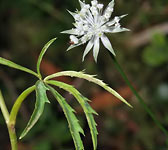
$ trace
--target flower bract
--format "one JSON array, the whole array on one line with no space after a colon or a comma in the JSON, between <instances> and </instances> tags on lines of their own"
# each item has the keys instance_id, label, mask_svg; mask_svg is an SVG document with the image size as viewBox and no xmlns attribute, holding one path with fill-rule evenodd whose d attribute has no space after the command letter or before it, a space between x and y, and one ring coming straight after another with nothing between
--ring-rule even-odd
<instances>
[{"instance_id":1,"label":"flower bract","mask_svg":"<svg viewBox=\"0 0 168 150\"><path fill-rule=\"evenodd\" d=\"M92 48L93 48L93 55L96 62L97 62L97 59L100 47L100 41L102 42L106 49L107 49L114 55L116 54L115 53L109 40L106 35L108 33L116 33L125 31L129 31L130 30L122 27L121 26L119 22L119 20L127 15L117 16L112 19L111 18L114 8L114 0L112 0L104 10L103 11L104 5L97 2L99 1L96 0L92 0L90 5L85 3L80 0L79 1L81 7L81 11L78 10L75 12L68 11L73 17L75 21L74 26L74 28L61 32L66 34L70 34L70 47L67 49L69 50L80 45L84 44L88 42L84 52L82 61L84 61L85 56L89 53Z\"/></svg>"}]
</instances>

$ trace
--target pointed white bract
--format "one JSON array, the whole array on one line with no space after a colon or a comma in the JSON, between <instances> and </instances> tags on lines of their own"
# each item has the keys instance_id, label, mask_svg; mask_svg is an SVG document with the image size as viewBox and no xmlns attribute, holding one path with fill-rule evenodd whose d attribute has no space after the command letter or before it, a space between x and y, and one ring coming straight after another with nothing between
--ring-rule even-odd
<instances>
[{"instance_id":1,"label":"pointed white bract","mask_svg":"<svg viewBox=\"0 0 168 150\"><path fill-rule=\"evenodd\" d=\"M102 41L103 44L114 56L115 54L111 44L109 40L105 34L108 33L116 33L125 31L129 31L129 29L123 28L121 26L119 22L122 18L126 16L127 15L117 16L113 18L115 19L111 19L111 16L113 12L114 8L114 0L112 0L104 10L103 12L103 9L104 5L97 2L99 1L95 0L92 0L90 5L85 3L80 0L79 1L81 9L82 10L74 12L68 11L73 17L75 21L74 26L74 28L61 32L66 34L70 34L70 40L71 46L67 49L69 50L80 45L85 44L87 41L88 43L84 52L82 61L83 59L83 62L85 57L93 47L93 55L96 62L97 62L98 52L99 54L100 43L98 42Z\"/></svg>"}]
</instances>

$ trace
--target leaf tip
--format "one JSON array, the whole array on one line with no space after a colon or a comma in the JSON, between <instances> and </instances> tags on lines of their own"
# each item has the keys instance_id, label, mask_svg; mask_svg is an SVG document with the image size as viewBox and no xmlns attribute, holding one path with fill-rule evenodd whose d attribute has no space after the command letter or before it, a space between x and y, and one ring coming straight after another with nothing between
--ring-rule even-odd
<instances>
[{"instance_id":1,"label":"leaf tip","mask_svg":"<svg viewBox=\"0 0 168 150\"><path fill-rule=\"evenodd\" d=\"M123 102L131 108L133 108L133 106L127 102L125 102L127 101Z\"/></svg>"},{"instance_id":2,"label":"leaf tip","mask_svg":"<svg viewBox=\"0 0 168 150\"><path fill-rule=\"evenodd\" d=\"M20 136L19 139L19 140L23 139L23 138L25 135L24 131L23 131Z\"/></svg>"}]
</instances>

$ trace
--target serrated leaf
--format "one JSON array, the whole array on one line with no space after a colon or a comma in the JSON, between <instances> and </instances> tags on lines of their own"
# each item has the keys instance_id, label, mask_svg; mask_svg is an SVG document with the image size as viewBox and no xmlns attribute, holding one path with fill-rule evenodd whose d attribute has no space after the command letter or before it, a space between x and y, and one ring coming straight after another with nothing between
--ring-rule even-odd
<instances>
[{"instance_id":1,"label":"serrated leaf","mask_svg":"<svg viewBox=\"0 0 168 150\"><path fill-rule=\"evenodd\" d=\"M80 134L81 132L84 136L84 132L83 130L78 122L79 122L74 113L75 111L65 100L55 89L50 86L48 86L49 89L53 95L55 97L62 108L65 115L67 119L69 126L72 137L76 148L76 150L84 150L83 143L81 139Z\"/></svg>"},{"instance_id":2,"label":"serrated leaf","mask_svg":"<svg viewBox=\"0 0 168 150\"><path fill-rule=\"evenodd\" d=\"M47 44L46 43L42 50L38 58L37 65L37 72L40 77L41 77L40 69L40 65L43 57L45 53L49 47L57 38L55 38L51 39Z\"/></svg>"},{"instance_id":3,"label":"serrated leaf","mask_svg":"<svg viewBox=\"0 0 168 150\"><path fill-rule=\"evenodd\" d=\"M59 72L48 76L43 80L46 81L53 78L61 76L65 76L76 77L84 79L90 81L88 82L92 82L100 86L112 94L120 100L126 104L130 107L132 107L127 101L114 90L106 84L103 81L96 78L95 77L94 75L90 75L86 74L85 73L81 71L82 72L70 71L61 71L63 72Z\"/></svg>"},{"instance_id":4,"label":"serrated leaf","mask_svg":"<svg viewBox=\"0 0 168 150\"><path fill-rule=\"evenodd\" d=\"M0 57L0 64L10 67L16 69L20 70L24 72L26 72L33 75L37 77L39 77L38 74L31 70L27 68L17 64L11 61L4 58Z\"/></svg>"},{"instance_id":5,"label":"serrated leaf","mask_svg":"<svg viewBox=\"0 0 168 150\"><path fill-rule=\"evenodd\" d=\"M46 91L48 90L44 84L41 80L40 80L36 82L36 101L35 108L31 117L26 127L22 133L19 139L23 138L30 130L35 124L39 119L42 114L44 109L45 103L49 103L49 101L47 97Z\"/></svg>"},{"instance_id":6,"label":"serrated leaf","mask_svg":"<svg viewBox=\"0 0 168 150\"><path fill-rule=\"evenodd\" d=\"M96 126L97 125L94 119L93 114L94 114L98 115L97 114L92 108L89 104L88 102L89 100L85 97L81 95L79 91L74 88L73 86L66 84L62 82L51 80L46 82L49 84L51 84L63 89L67 91L73 95L78 101L82 107L85 113L89 127L91 132L93 144L94 150L96 150L97 146L97 136L98 134Z\"/></svg>"}]
</instances>

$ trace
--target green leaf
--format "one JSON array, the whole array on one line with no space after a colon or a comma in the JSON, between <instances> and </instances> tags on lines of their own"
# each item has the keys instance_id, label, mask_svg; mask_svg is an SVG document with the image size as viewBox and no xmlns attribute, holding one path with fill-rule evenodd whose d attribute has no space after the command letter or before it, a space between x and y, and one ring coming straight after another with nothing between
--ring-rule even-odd
<instances>
[{"instance_id":1,"label":"green leaf","mask_svg":"<svg viewBox=\"0 0 168 150\"><path fill-rule=\"evenodd\" d=\"M41 77L40 69L40 65L43 57L45 53L49 47L56 39L57 38L55 38L51 39L47 44L46 43L42 50L38 58L37 65L37 72L40 77Z\"/></svg>"},{"instance_id":2,"label":"green leaf","mask_svg":"<svg viewBox=\"0 0 168 150\"><path fill-rule=\"evenodd\" d=\"M36 87L35 85L32 86L23 91L16 100L14 104L10 113L10 116L9 121L14 124L15 124L18 112L20 109L21 105L25 99L26 99L28 95L34 91Z\"/></svg>"},{"instance_id":3,"label":"green leaf","mask_svg":"<svg viewBox=\"0 0 168 150\"><path fill-rule=\"evenodd\" d=\"M79 122L74 113L75 112L74 110L65 100L55 89L50 86L48 86L48 87L56 99L57 99L63 110L68 122L71 134L76 148L76 150L84 150L83 143L81 139L80 134L81 132L84 136L84 132L83 130L78 122Z\"/></svg>"},{"instance_id":4,"label":"green leaf","mask_svg":"<svg viewBox=\"0 0 168 150\"><path fill-rule=\"evenodd\" d=\"M10 67L16 69L26 72L33 75L37 77L39 77L38 74L31 70L27 68L17 64L11 61L4 58L0 57L0 64Z\"/></svg>"},{"instance_id":5,"label":"green leaf","mask_svg":"<svg viewBox=\"0 0 168 150\"><path fill-rule=\"evenodd\" d=\"M97 146L97 136L98 134L96 126L97 125L94 119L93 114L94 114L98 115L97 114L92 108L89 104L88 102L89 100L85 97L81 95L79 91L74 88L73 86L66 84L62 82L50 80L51 81L47 81L48 84L51 84L59 87L60 88L61 88L67 91L73 95L78 101L82 107L85 113L89 127L91 132L93 144L94 150L96 150Z\"/></svg>"},{"instance_id":6,"label":"green leaf","mask_svg":"<svg viewBox=\"0 0 168 150\"><path fill-rule=\"evenodd\" d=\"M35 108L31 117L26 127L22 133L19 139L23 138L30 130L35 124L39 119L42 114L44 109L45 103L50 103L47 97L46 91L48 90L44 84L41 80L40 80L36 82L36 101Z\"/></svg>"},{"instance_id":7,"label":"green leaf","mask_svg":"<svg viewBox=\"0 0 168 150\"><path fill-rule=\"evenodd\" d=\"M130 107L132 107L129 103L114 90L111 88L106 84L102 81L94 77L96 76L92 75L89 75L84 73L84 72L68 71L62 71L64 72L59 72L48 76L43 80L46 81L53 78L61 76L65 76L76 77L84 79L90 81L88 82L92 82L100 86L112 94L126 104Z\"/></svg>"}]
</instances>

